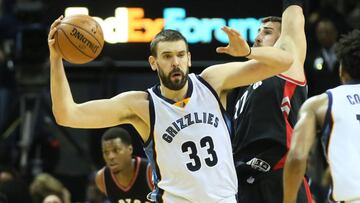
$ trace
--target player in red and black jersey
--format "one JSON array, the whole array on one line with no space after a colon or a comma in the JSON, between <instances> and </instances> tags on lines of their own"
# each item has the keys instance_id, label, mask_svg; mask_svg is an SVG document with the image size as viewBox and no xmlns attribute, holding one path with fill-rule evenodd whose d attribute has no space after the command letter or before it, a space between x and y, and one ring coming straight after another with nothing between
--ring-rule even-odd
<instances>
[{"instance_id":1,"label":"player in red and black jersey","mask_svg":"<svg viewBox=\"0 0 360 203\"><path fill-rule=\"evenodd\" d=\"M151 178L151 168L147 160L139 157L133 157L132 154L133 151L130 134L124 129L119 127L111 128L105 132L102 138L102 146L103 156L107 165L97 172L96 181L97 186L108 198L113 203L125 202L134 203L150 203L146 196L152 191L153 186Z\"/></svg>"},{"instance_id":2,"label":"player in red and black jersey","mask_svg":"<svg viewBox=\"0 0 360 203\"><path fill-rule=\"evenodd\" d=\"M234 125L235 134L232 140L235 163L239 182L239 201L242 202L262 203L267 202L282 202L282 174L287 152L289 149L292 131L297 119L297 114L301 105L307 99L307 92L306 81L303 69L306 52L306 41L304 29L304 17L302 8L303 0L284 0L284 9L282 17L268 17L264 18L254 45L251 49L247 58L251 59L251 51L259 47L268 47L272 46L277 47L291 54L293 58L293 62L288 70L274 74L268 74L267 78L254 83L246 87L240 88L235 95L235 101L232 102L235 107L233 107ZM305 179L304 184L298 198L298 202L311 202L311 195Z\"/></svg>"}]
</instances>

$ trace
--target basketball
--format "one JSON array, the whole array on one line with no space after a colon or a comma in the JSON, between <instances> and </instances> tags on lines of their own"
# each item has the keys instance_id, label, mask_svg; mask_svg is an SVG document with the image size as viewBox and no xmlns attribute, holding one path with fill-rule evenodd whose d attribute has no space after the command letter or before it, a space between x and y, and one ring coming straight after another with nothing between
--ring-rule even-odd
<instances>
[{"instance_id":1,"label":"basketball","mask_svg":"<svg viewBox=\"0 0 360 203\"><path fill-rule=\"evenodd\" d=\"M87 15L72 15L64 18L59 25L55 35L55 47L65 60L71 63L76 64L82 64L87 63L93 60L100 54L104 44L104 39L103 32L100 25L91 17Z\"/></svg>"}]
</instances>

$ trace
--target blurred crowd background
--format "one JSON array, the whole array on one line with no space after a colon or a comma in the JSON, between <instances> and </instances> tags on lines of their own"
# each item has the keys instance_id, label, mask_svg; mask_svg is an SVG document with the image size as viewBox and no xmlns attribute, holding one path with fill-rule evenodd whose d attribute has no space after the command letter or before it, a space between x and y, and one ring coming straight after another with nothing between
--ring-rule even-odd
<instances>
[{"instance_id":1,"label":"blurred crowd background","mask_svg":"<svg viewBox=\"0 0 360 203\"><path fill-rule=\"evenodd\" d=\"M101 153L100 138L105 129L73 129L61 127L56 124L52 115L49 91L49 73L47 39L47 30L54 19L63 13L59 12L52 8L56 3L37 0L0 0L0 203L7 201L13 203L27 202L40 203L47 194L54 193L62 197L64 202L105 202L105 198L95 189L94 180L94 172L104 166ZM309 91L309 96L318 94L329 88L334 87L340 84L338 73L338 62L334 52L334 44L341 35L354 28L360 28L360 0L313 0L308 2L305 12L306 20L306 31L308 47L305 68ZM121 61L102 55L97 61L80 66L65 64L76 102L81 102L91 99L108 98L126 90L144 90L157 82L157 77L148 66L146 61L147 55L139 56L144 60L134 60L130 58L125 61ZM308 174L312 181L312 190L316 202L326 202L327 189L326 182L322 177L326 162L321 158L321 152L314 151ZM206 66L217 60L212 57L201 61L196 61L196 53L192 53L194 62L193 72L199 72ZM134 136L135 155L144 156L140 142L134 129L130 126L125 126ZM279 1L278 11L281 11L281 1ZM231 5L226 5L230 9Z\"/></svg>"}]
</instances>

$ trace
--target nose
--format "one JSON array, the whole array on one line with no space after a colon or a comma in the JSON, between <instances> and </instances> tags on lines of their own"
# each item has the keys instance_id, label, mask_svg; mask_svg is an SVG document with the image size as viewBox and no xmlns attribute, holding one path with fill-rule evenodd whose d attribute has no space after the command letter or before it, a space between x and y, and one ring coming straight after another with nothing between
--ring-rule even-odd
<instances>
[{"instance_id":1,"label":"nose","mask_svg":"<svg viewBox=\"0 0 360 203\"><path fill-rule=\"evenodd\" d=\"M173 67L178 67L179 65L179 59L176 55L175 57L174 55L172 63Z\"/></svg>"},{"instance_id":2,"label":"nose","mask_svg":"<svg viewBox=\"0 0 360 203\"><path fill-rule=\"evenodd\" d=\"M111 152L108 154L108 159L111 160L115 158L115 153Z\"/></svg>"}]
</instances>

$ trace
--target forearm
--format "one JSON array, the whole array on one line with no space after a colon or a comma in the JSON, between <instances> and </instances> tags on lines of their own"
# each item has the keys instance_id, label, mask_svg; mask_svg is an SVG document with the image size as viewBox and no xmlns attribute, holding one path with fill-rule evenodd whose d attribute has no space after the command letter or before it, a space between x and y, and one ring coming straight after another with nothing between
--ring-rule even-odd
<instances>
[{"instance_id":1,"label":"forearm","mask_svg":"<svg viewBox=\"0 0 360 203\"><path fill-rule=\"evenodd\" d=\"M305 20L303 12L303 8L304 0L283 0L283 8L284 10L282 16L282 29L281 31L282 35L289 36L294 40L299 47L299 45L304 46L301 44L306 42L305 35L304 26L305 28Z\"/></svg>"},{"instance_id":2,"label":"forearm","mask_svg":"<svg viewBox=\"0 0 360 203\"><path fill-rule=\"evenodd\" d=\"M66 116L66 112L68 112L69 105L73 104L74 103L69 85L68 81L66 77L64 68L63 63L61 58L53 57L50 60L50 85L51 93L52 107L53 113L56 119L59 123L62 123L63 118Z\"/></svg>"},{"instance_id":3,"label":"forearm","mask_svg":"<svg viewBox=\"0 0 360 203\"><path fill-rule=\"evenodd\" d=\"M283 187L284 195L284 203L296 203L296 202L298 191L302 182L303 181L306 168L306 160L299 160L295 158L290 155L288 155L284 169Z\"/></svg>"},{"instance_id":4,"label":"forearm","mask_svg":"<svg viewBox=\"0 0 360 203\"><path fill-rule=\"evenodd\" d=\"M288 70L291 66L294 60L292 54L283 50L279 48L273 47L254 47L252 48L251 49L251 53L247 58L256 60L261 63L265 64L272 67L278 68L282 72Z\"/></svg>"},{"instance_id":5,"label":"forearm","mask_svg":"<svg viewBox=\"0 0 360 203\"><path fill-rule=\"evenodd\" d=\"M316 115L314 109L320 108L314 104L315 99L309 99L303 104L299 113L299 119L296 124L293 131L290 149L287 155L287 158L285 162L283 180L284 188L283 186L284 194L284 203L295 203L296 201L298 191L301 184L304 178L307 162L308 157L312 146L315 140L316 130Z\"/></svg>"}]
</instances>

